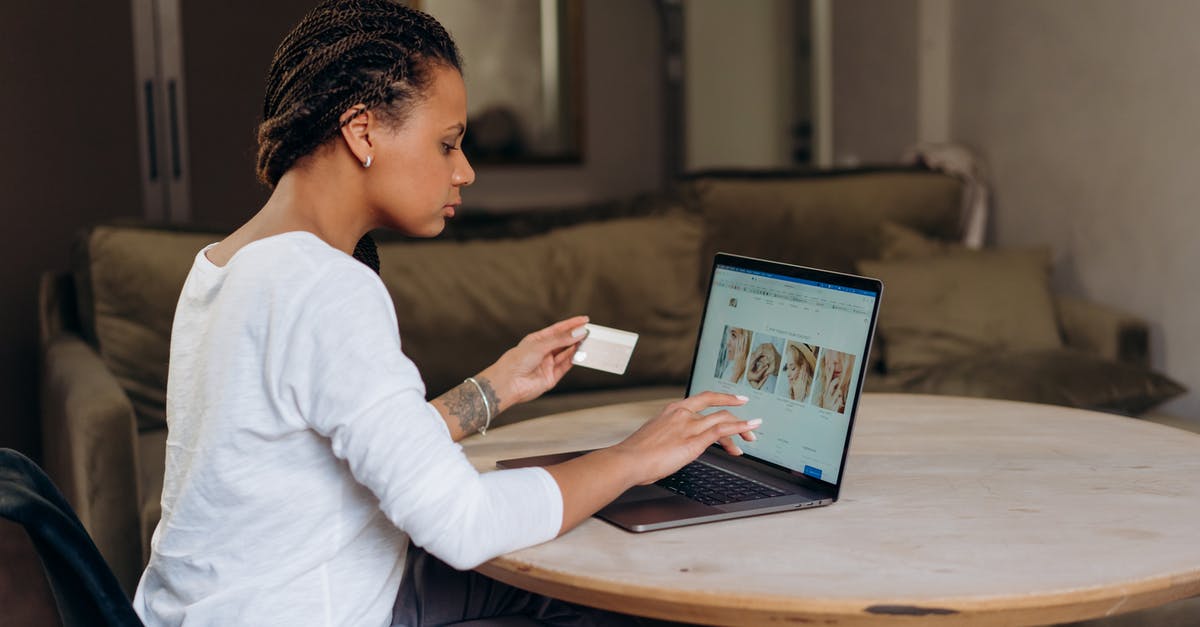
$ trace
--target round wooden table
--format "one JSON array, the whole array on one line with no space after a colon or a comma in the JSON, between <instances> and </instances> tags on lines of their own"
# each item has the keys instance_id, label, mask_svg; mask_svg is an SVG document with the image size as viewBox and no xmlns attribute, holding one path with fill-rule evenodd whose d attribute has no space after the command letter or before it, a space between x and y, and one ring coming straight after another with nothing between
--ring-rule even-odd
<instances>
[{"instance_id":1,"label":"round wooden table","mask_svg":"<svg viewBox=\"0 0 1200 627\"><path fill-rule=\"evenodd\" d=\"M627 613L705 624L942 625L1010 625L1059 623L1126 612L1200 594L1200 435L1133 419L1060 407L978 399L892 394L863 396L853 438L840 501L831 506L640 534L629 533L593 518L554 541L496 558L477 570L504 582L550 596ZM497 459L598 447L616 443L664 405L662 401L624 404L566 413L513 424L464 441L466 452L479 470L492 470Z\"/></svg>"}]
</instances>

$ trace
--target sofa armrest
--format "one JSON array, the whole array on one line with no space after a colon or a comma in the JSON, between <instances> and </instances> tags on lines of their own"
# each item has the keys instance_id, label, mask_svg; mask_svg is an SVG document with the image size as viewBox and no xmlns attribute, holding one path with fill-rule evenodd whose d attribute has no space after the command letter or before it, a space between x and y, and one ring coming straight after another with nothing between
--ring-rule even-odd
<instances>
[{"instance_id":1,"label":"sofa armrest","mask_svg":"<svg viewBox=\"0 0 1200 627\"><path fill-rule=\"evenodd\" d=\"M1058 295L1054 297L1061 330L1067 346L1091 352L1115 361L1143 367L1149 367L1149 327L1145 320L1102 304L1074 297Z\"/></svg>"},{"instance_id":2,"label":"sofa armrest","mask_svg":"<svg viewBox=\"0 0 1200 627\"><path fill-rule=\"evenodd\" d=\"M60 332L42 342L41 387L44 463L47 471L71 504L103 556L126 591L132 595L142 570L138 474L136 452L136 418L130 401L93 348L72 332Z\"/></svg>"}]
</instances>

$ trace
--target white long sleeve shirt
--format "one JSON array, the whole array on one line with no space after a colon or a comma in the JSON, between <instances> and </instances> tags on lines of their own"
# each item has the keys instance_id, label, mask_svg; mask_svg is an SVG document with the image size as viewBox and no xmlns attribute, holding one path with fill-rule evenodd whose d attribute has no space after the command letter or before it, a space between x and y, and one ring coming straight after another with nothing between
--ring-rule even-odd
<instances>
[{"instance_id":1,"label":"white long sleeve shirt","mask_svg":"<svg viewBox=\"0 0 1200 627\"><path fill-rule=\"evenodd\" d=\"M153 535L151 557L134 599L135 609L148 625L388 625L401 578L408 538L453 566L466 569L502 553L552 539L561 525L562 497L554 480L543 468L477 473L451 438L441 415L424 400L424 386L415 365L402 353L394 306L380 279L364 265L307 232L291 232L246 244L223 268L212 264L201 250L183 288L172 329L167 404L168 435L161 519Z\"/></svg>"}]
</instances>

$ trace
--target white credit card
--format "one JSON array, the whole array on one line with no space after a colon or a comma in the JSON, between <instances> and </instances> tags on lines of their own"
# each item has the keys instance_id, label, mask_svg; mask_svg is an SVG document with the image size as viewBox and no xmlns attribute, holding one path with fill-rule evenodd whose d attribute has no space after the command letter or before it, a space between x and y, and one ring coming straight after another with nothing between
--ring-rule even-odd
<instances>
[{"instance_id":1,"label":"white credit card","mask_svg":"<svg viewBox=\"0 0 1200 627\"><path fill-rule=\"evenodd\" d=\"M625 372L638 339L639 334L588 323L586 326L588 334L578 348L573 358L573 364L621 375Z\"/></svg>"}]
</instances>

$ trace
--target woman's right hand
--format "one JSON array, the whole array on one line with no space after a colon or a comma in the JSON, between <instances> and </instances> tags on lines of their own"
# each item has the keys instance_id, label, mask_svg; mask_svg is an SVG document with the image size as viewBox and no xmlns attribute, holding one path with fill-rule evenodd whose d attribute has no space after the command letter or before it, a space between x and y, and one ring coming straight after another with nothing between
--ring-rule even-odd
<instances>
[{"instance_id":1,"label":"woman's right hand","mask_svg":"<svg viewBox=\"0 0 1200 627\"><path fill-rule=\"evenodd\" d=\"M748 398L728 394L704 392L668 405L662 412L620 443L546 468L558 484L563 500L561 533L575 526L610 502L631 486L649 484L670 474L697 458L710 444L719 441L732 455L742 454L731 438L740 433L744 439L753 440L752 431L761 424L761 420L743 421L725 409L703 416L699 412L709 408L744 405Z\"/></svg>"},{"instance_id":2,"label":"woman's right hand","mask_svg":"<svg viewBox=\"0 0 1200 627\"><path fill-rule=\"evenodd\" d=\"M710 445L719 441L730 454L740 455L742 451L732 442L732 436L739 435L748 441L754 438L748 434L761 424L761 419L743 421L725 409L704 415L699 412L710 408L742 406L748 401L747 397L708 391L671 403L657 416L649 421L623 441L612 447L613 451L623 453L633 466L635 483L646 485L671 474L697 458Z\"/></svg>"}]
</instances>

